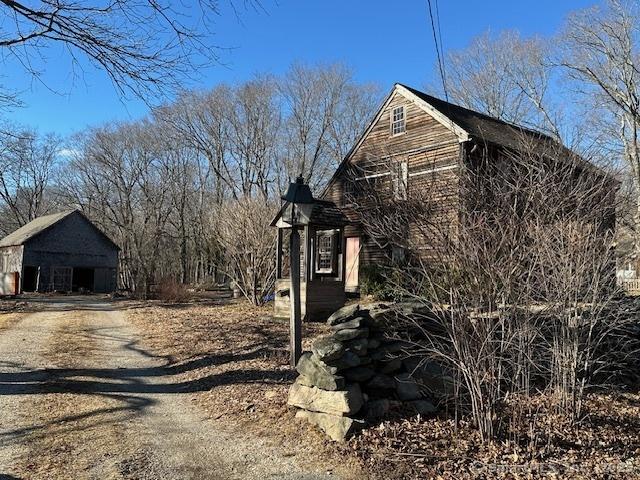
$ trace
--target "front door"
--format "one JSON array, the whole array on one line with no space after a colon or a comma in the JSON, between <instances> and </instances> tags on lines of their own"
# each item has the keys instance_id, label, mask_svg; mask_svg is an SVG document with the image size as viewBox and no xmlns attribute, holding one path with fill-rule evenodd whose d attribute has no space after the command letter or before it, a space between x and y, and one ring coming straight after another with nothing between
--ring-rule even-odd
<instances>
[{"instance_id":1,"label":"front door","mask_svg":"<svg viewBox=\"0 0 640 480\"><path fill-rule=\"evenodd\" d=\"M359 237L358 237L346 237L346 259L345 291L354 292L358 290L359 284L358 274L359 270L360 239Z\"/></svg>"}]
</instances>

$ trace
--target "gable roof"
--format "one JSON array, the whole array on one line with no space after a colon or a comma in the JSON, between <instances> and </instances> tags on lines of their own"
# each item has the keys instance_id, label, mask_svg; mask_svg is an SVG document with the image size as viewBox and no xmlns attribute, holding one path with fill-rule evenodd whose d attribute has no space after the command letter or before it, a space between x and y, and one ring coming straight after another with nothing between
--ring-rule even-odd
<instances>
[{"instance_id":1,"label":"gable roof","mask_svg":"<svg viewBox=\"0 0 640 480\"><path fill-rule=\"evenodd\" d=\"M17 246L22 245L37 236L46 231L64 219L73 214L78 214L88 222L92 226L110 243L115 247L119 248L107 235L94 225L83 213L78 210L69 210L36 218L0 240L0 247Z\"/></svg>"},{"instance_id":2,"label":"gable roof","mask_svg":"<svg viewBox=\"0 0 640 480\"><path fill-rule=\"evenodd\" d=\"M524 138L546 142L559 143L555 139L539 131L531 129L515 124L454 104L401 84L396 84L401 92L405 91L425 102L437 111L449 119L465 131L469 137L476 140L516 149L521 148L523 139Z\"/></svg>"},{"instance_id":3,"label":"gable roof","mask_svg":"<svg viewBox=\"0 0 640 480\"><path fill-rule=\"evenodd\" d=\"M402 84L396 83L385 99L374 117L353 147L346 155L323 191L321 197L326 194L334 180L345 167L349 160L366 138L369 133L374 127L391 101L395 93L399 93L409 100L455 134L461 143L472 140L481 143L488 143L512 149L519 150L523 147L523 140L531 142L536 146L547 148L561 148L568 153L576 155L555 139L541 132L510 123L490 116L443 100Z\"/></svg>"}]
</instances>

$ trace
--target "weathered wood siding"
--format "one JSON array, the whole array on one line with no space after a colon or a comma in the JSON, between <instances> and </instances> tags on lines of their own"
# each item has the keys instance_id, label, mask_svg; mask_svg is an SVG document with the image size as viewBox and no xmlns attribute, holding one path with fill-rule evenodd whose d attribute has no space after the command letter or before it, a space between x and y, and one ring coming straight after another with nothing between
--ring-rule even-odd
<instances>
[{"instance_id":1,"label":"weathered wood siding","mask_svg":"<svg viewBox=\"0 0 640 480\"><path fill-rule=\"evenodd\" d=\"M334 312L343 306L346 300L344 288L344 282L331 279L317 278L308 282L302 281L300 285L301 307L301 313L304 319L308 321L323 321ZM274 315L277 317L288 318L290 315L290 298L289 293L290 283L290 279L277 279L275 287L276 293L275 298Z\"/></svg>"},{"instance_id":2,"label":"weathered wood siding","mask_svg":"<svg viewBox=\"0 0 640 480\"><path fill-rule=\"evenodd\" d=\"M375 180L375 188L392 191L392 177L390 173L395 164L406 160L408 164L408 195L426 195L438 206L433 213L444 229L449 229L457 222L459 195L458 171L461 147L457 136L410 100L396 92L367 135L348 159L348 165L357 167L365 176L383 174ZM345 236L361 236L360 266L372 263L388 261L391 253L389 246L381 246L357 224L346 228ZM350 219L357 222L357 214L349 210L347 183L353 180L353 173L346 167L342 167L326 189L325 198L343 206ZM398 135L391 135L391 116L393 109L401 105L405 107L406 132ZM433 237L415 241L422 245L421 249L427 256L437 242ZM414 228L409 234L418 235Z\"/></svg>"},{"instance_id":3,"label":"weathered wood siding","mask_svg":"<svg viewBox=\"0 0 640 480\"><path fill-rule=\"evenodd\" d=\"M39 286L40 290L46 290L51 281L52 267L68 267L95 268L95 291L101 293L114 291L117 286L118 249L80 214L76 213L65 218L51 228L26 242L24 246L23 266L40 267L40 279Z\"/></svg>"},{"instance_id":4,"label":"weathered wood siding","mask_svg":"<svg viewBox=\"0 0 640 480\"><path fill-rule=\"evenodd\" d=\"M0 247L0 273L22 272L23 246L9 246L7 247Z\"/></svg>"}]
</instances>

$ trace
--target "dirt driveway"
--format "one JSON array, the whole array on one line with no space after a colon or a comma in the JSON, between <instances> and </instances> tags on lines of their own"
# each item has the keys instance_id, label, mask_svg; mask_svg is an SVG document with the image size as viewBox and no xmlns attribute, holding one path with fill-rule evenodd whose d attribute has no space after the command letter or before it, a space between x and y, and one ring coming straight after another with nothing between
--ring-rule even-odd
<instances>
[{"instance_id":1,"label":"dirt driveway","mask_svg":"<svg viewBox=\"0 0 640 480\"><path fill-rule=\"evenodd\" d=\"M107 301L94 297L61 297L44 302L42 311L27 313L0 330L0 479L32 478L239 479L319 479L336 477L322 470L308 471L261 439L206 419L182 391L180 383L172 379L166 368L167 359L150 354L140 346L138 335L125 316Z\"/></svg>"}]
</instances>

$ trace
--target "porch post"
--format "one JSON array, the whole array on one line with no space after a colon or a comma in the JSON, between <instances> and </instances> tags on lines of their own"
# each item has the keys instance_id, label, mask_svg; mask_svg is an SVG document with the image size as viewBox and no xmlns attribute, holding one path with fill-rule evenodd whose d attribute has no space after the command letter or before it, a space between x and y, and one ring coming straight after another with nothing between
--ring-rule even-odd
<instances>
[{"instance_id":1,"label":"porch post","mask_svg":"<svg viewBox=\"0 0 640 480\"><path fill-rule=\"evenodd\" d=\"M276 257L276 279L282 279L282 239L283 241L282 229L278 228L277 231Z\"/></svg>"},{"instance_id":2,"label":"porch post","mask_svg":"<svg viewBox=\"0 0 640 480\"><path fill-rule=\"evenodd\" d=\"M297 227L293 225L291 229L290 242L290 306L291 310L290 319L290 362L291 366L295 367L302 353L301 336L302 323L301 318L300 291L300 235Z\"/></svg>"}]
</instances>

